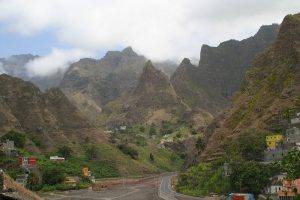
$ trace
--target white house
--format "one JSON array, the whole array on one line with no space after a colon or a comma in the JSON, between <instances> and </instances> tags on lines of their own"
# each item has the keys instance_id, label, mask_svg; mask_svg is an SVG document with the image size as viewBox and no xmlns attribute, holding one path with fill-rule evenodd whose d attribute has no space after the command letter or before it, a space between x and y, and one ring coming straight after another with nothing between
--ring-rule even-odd
<instances>
[{"instance_id":1,"label":"white house","mask_svg":"<svg viewBox=\"0 0 300 200\"><path fill-rule=\"evenodd\" d=\"M65 161L65 158L57 156L50 156L50 160L52 161L61 162Z\"/></svg>"}]
</instances>

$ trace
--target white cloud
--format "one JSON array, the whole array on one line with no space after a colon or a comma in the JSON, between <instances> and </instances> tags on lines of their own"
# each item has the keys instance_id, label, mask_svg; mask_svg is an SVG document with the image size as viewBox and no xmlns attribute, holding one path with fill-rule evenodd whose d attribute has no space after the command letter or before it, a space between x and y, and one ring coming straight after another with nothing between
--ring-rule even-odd
<instances>
[{"instance_id":1,"label":"white cloud","mask_svg":"<svg viewBox=\"0 0 300 200\"><path fill-rule=\"evenodd\" d=\"M3 65L4 64L0 63L0 75L6 73L3 67Z\"/></svg>"},{"instance_id":2,"label":"white cloud","mask_svg":"<svg viewBox=\"0 0 300 200\"><path fill-rule=\"evenodd\" d=\"M299 0L228 0L154 0L148 1L142 0L30 0L0 0L0 22L5 23L4 29L24 35L33 35L41 31L50 29L54 30L58 40L63 44L67 44L74 48L86 51L109 50L119 47L132 46L138 52L152 59L180 59L184 57L199 57L199 52L202 44L207 43L211 45L216 45L220 42L231 38L242 39L253 35L262 24L280 23L286 14L298 12L300 7Z\"/></svg>"},{"instance_id":3,"label":"white cloud","mask_svg":"<svg viewBox=\"0 0 300 200\"><path fill-rule=\"evenodd\" d=\"M27 63L26 66L29 76L44 76L51 75L59 71L59 70L63 72L68 68L71 63L77 61L79 58L92 56L93 54L91 53L76 49L69 50L65 50L53 48L51 53L48 55L41 57L35 59Z\"/></svg>"}]
</instances>

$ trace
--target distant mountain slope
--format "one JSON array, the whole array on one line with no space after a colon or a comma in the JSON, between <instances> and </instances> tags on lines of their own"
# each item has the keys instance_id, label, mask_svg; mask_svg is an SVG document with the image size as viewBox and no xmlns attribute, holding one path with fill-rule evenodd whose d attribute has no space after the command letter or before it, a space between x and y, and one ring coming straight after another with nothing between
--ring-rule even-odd
<instances>
[{"instance_id":1,"label":"distant mountain slope","mask_svg":"<svg viewBox=\"0 0 300 200\"><path fill-rule=\"evenodd\" d=\"M87 58L82 59L78 62L72 64L65 74L60 86L60 87L72 102L76 106L91 119L95 120L99 115L106 104L120 97L125 94L131 93L136 87L144 66L147 60L144 56L136 54L130 46L121 51L109 51L103 58L99 60ZM164 62L159 62L158 65L167 73L171 73L175 68L175 64L169 60Z\"/></svg>"},{"instance_id":2,"label":"distant mountain slope","mask_svg":"<svg viewBox=\"0 0 300 200\"><path fill-rule=\"evenodd\" d=\"M35 59L39 58L39 56L35 56L30 54L22 54L18 55L14 55L7 58L0 58L0 74L4 73L14 77L17 77L27 81L30 81L40 88L42 90L46 90L52 87L57 87L60 83L63 77L63 72L59 71L53 74L46 76L40 76L36 75L32 76L29 72L26 66L29 62Z\"/></svg>"},{"instance_id":3,"label":"distant mountain slope","mask_svg":"<svg viewBox=\"0 0 300 200\"><path fill-rule=\"evenodd\" d=\"M262 26L258 32L252 37L241 41L231 40L222 43L217 47L210 47L206 45L202 46L199 66L194 66L185 58L170 79L178 95L190 106L195 109L202 109L214 114L222 110L229 105L230 101L235 93L239 90L242 78L252 62L255 56L260 52L271 45L278 33L279 25L274 24L269 26Z\"/></svg>"},{"instance_id":4,"label":"distant mountain slope","mask_svg":"<svg viewBox=\"0 0 300 200\"><path fill-rule=\"evenodd\" d=\"M72 64L68 71L66 72L61 84L60 87L72 102L83 112L92 119L101 113L101 108L109 102L119 97L124 93L128 92L134 88L142 71L142 67L146 61L145 57L136 54L130 46L122 51L109 51L101 60L89 59L81 59L79 62Z\"/></svg>"},{"instance_id":5,"label":"distant mountain slope","mask_svg":"<svg viewBox=\"0 0 300 200\"><path fill-rule=\"evenodd\" d=\"M175 116L183 112L188 108L184 105L182 101L177 95L170 81L166 75L161 71L156 69L150 61L148 61L143 69L143 72L140 78L129 103L126 116L127 120L135 122L140 122L145 120L154 119L156 112L161 112L161 114L167 116L169 115L169 119L171 119ZM164 116L161 115L162 119L155 119L159 121L164 120Z\"/></svg>"},{"instance_id":6,"label":"distant mountain slope","mask_svg":"<svg viewBox=\"0 0 300 200\"><path fill-rule=\"evenodd\" d=\"M0 132L3 134L12 129L19 129L38 138L42 138L44 142L50 146L56 145L54 141L59 141L60 144L67 143L72 137L75 141L79 141L81 137L80 134L85 129L93 128L89 123L76 108L71 104L63 93L58 89L51 89L44 93L31 83L4 74L0 76Z\"/></svg>"},{"instance_id":7,"label":"distant mountain slope","mask_svg":"<svg viewBox=\"0 0 300 200\"><path fill-rule=\"evenodd\" d=\"M286 16L282 23L276 40L272 47L257 56L252 66L245 76L240 93L234 101L231 109L212 123L207 129L205 133L208 139L207 146L199 159L208 160L220 156L224 151L224 145L229 142L233 142L240 134L245 132L255 134L273 132L272 126L279 126L278 116L287 108L293 108L296 103L296 99L299 99L300 91L300 36L300 14L295 15L290 15Z\"/></svg>"}]
</instances>

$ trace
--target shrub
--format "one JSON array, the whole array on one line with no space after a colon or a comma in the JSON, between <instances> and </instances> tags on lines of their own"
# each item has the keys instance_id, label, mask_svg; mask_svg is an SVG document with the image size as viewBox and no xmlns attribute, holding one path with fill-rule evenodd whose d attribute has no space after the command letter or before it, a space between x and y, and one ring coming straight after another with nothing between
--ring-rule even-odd
<instances>
[{"instance_id":1,"label":"shrub","mask_svg":"<svg viewBox=\"0 0 300 200\"><path fill-rule=\"evenodd\" d=\"M204 149L205 145L204 141L203 141L202 137L198 137L196 143L196 147L198 151L200 151Z\"/></svg>"},{"instance_id":2,"label":"shrub","mask_svg":"<svg viewBox=\"0 0 300 200\"><path fill-rule=\"evenodd\" d=\"M150 153L149 157L151 162L154 162L154 157L152 153Z\"/></svg>"},{"instance_id":3,"label":"shrub","mask_svg":"<svg viewBox=\"0 0 300 200\"><path fill-rule=\"evenodd\" d=\"M40 185L40 180L39 176L35 173L30 173L27 179L27 181L26 188L27 188L33 191L37 191L41 189L42 187L41 183Z\"/></svg>"},{"instance_id":4,"label":"shrub","mask_svg":"<svg viewBox=\"0 0 300 200\"><path fill-rule=\"evenodd\" d=\"M98 157L98 152L95 146L87 146L85 150L86 155L87 159L92 160L96 160Z\"/></svg>"},{"instance_id":5,"label":"shrub","mask_svg":"<svg viewBox=\"0 0 300 200\"><path fill-rule=\"evenodd\" d=\"M1 137L1 141L3 142L8 139L14 141L15 146L19 148L24 148L25 144L26 138L25 134L14 130L9 131L8 133Z\"/></svg>"},{"instance_id":6,"label":"shrub","mask_svg":"<svg viewBox=\"0 0 300 200\"><path fill-rule=\"evenodd\" d=\"M65 179L66 177L64 173L59 168L55 167L51 168L46 168L43 172L42 176L42 180L43 184L50 185L54 185L62 183Z\"/></svg>"},{"instance_id":7,"label":"shrub","mask_svg":"<svg viewBox=\"0 0 300 200\"><path fill-rule=\"evenodd\" d=\"M121 153L123 153L130 156L132 159L137 159L138 157L138 152L136 150L129 146L122 144L120 145L118 145L119 150L123 152Z\"/></svg>"},{"instance_id":8,"label":"shrub","mask_svg":"<svg viewBox=\"0 0 300 200\"><path fill-rule=\"evenodd\" d=\"M65 158L70 158L71 157L73 152L71 148L67 146L61 146L63 147L59 147L58 150L58 154L64 157Z\"/></svg>"},{"instance_id":9,"label":"shrub","mask_svg":"<svg viewBox=\"0 0 300 200\"><path fill-rule=\"evenodd\" d=\"M261 134L255 134L255 135L251 133L245 133L241 135L239 139L239 150L243 158L247 160L252 160L259 161L263 159L265 146L265 137Z\"/></svg>"},{"instance_id":10,"label":"shrub","mask_svg":"<svg viewBox=\"0 0 300 200\"><path fill-rule=\"evenodd\" d=\"M152 135L150 136L155 135L157 134L156 129L154 124L152 124L149 131L149 135Z\"/></svg>"}]
</instances>

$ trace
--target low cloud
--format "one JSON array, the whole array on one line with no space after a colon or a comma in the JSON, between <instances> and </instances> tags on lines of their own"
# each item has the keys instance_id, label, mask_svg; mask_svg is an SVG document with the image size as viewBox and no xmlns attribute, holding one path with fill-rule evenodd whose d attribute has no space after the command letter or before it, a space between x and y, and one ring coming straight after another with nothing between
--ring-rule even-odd
<instances>
[{"instance_id":1,"label":"low cloud","mask_svg":"<svg viewBox=\"0 0 300 200\"><path fill-rule=\"evenodd\" d=\"M243 0L211 0L207 1L191 0L153 0L149 1L135 0L45 0L0 0L0 24L3 31L10 31L25 36L31 36L41 32L49 30L53 31L58 41L62 44L84 51L103 51L115 49L121 47L131 46L139 53L153 59L181 59L185 57L199 57L199 52L202 44L216 45L221 42L232 38L241 39L254 35L262 24L280 23L284 16L290 13L299 12L300 0Z\"/></svg>"},{"instance_id":2,"label":"low cloud","mask_svg":"<svg viewBox=\"0 0 300 200\"><path fill-rule=\"evenodd\" d=\"M29 76L44 76L51 75L59 71L63 72L68 68L71 63L77 61L79 58L84 57L89 57L94 55L92 53L76 49L69 50L65 50L53 48L51 53L48 55L41 57L35 59L29 62L25 66L28 72ZM1 67L0 70L1 72Z\"/></svg>"},{"instance_id":3,"label":"low cloud","mask_svg":"<svg viewBox=\"0 0 300 200\"><path fill-rule=\"evenodd\" d=\"M2 74L6 73L3 67L2 63L0 63L0 74Z\"/></svg>"}]
</instances>

